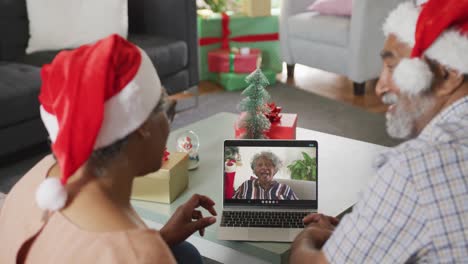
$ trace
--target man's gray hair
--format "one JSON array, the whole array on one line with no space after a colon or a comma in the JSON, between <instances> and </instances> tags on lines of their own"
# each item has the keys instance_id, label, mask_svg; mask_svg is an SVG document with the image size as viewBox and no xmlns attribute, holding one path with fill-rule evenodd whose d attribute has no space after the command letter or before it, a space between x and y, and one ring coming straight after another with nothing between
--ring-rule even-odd
<instances>
[{"instance_id":1,"label":"man's gray hair","mask_svg":"<svg viewBox=\"0 0 468 264\"><path fill-rule=\"evenodd\" d=\"M271 160L277 170L282 166L282 163L279 157L270 151L264 151L254 155L253 159L252 157L251 166L252 170L255 170L255 167L258 159L262 158L270 160Z\"/></svg>"}]
</instances>

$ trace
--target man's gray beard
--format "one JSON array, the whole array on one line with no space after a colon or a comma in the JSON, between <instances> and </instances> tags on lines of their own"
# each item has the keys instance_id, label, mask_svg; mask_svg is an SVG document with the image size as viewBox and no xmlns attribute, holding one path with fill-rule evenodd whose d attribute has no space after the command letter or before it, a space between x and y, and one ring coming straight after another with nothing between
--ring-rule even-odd
<instances>
[{"instance_id":1,"label":"man's gray beard","mask_svg":"<svg viewBox=\"0 0 468 264\"><path fill-rule=\"evenodd\" d=\"M411 111L405 110L401 103L398 103L398 97L394 94L385 94L382 101L386 104L395 104L394 113L386 113L386 124L387 132L391 137L396 138L403 139L407 139L411 138L415 136L415 128L416 120L420 118L426 111L433 107L434 103L434 100L428 97L415 99L414 98L410 101L413 103L409 107Z\"/></svg>"}]
</instances>

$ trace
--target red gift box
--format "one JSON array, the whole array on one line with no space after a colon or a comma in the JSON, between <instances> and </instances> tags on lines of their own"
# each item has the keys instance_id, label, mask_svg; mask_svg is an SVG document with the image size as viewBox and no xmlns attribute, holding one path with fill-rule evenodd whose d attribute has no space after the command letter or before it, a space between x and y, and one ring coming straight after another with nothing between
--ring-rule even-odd
<instances>
[{"instance_id":1,"label":"red gift box","mask_svg":"<svg viewBox=\"0 0 468 264\"><path fill-rule=\"evenodd\" d=\"M242 54L238 52L232 52L227 49L216 49L218 50L208 51L208 67L210 72L223 73L233 72L238 73L248 73L252 72L256 70L258 61L261 55L261 50L257 49L250 49L248 54Z\"/></svg>"},{"instance_id":2,"label":"red gift box","mask_svg":"<svg viewBox=\"0 0 468 264\"><path fill-rule=\"evenodd\" d=\"M281 118L279 122L272 123L270 130L265 133L266 136L271 139L296 139L296 131L298 115L289 113L281 114ZM245 129L239 127L240 120L247 114L243 112L235 123L235 138L240 138L245 131Z\"/></svg>"}]
</instances>

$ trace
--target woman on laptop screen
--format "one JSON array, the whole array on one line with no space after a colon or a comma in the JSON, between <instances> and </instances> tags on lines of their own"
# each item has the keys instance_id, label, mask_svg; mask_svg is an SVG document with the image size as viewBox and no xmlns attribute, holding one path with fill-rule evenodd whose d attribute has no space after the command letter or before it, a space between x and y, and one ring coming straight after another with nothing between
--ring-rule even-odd
<instances>
[{"instance_id":1,"label":"woman on laptop screen","mask_svg":"<svg viewBox=\"0 0 468 264\"><path fill-rule=\"evenodd\" d=\"M253 176L248 180L242 183L235 192L233 199L254 199L277 200L298 200L297 196L294 192L288 185L280 183L274 180L273 179L282 164L281 159L273 153L269 151L265 151L255 154L251 163L252 172L256 176Z\"/></svg>"}]
</instances>

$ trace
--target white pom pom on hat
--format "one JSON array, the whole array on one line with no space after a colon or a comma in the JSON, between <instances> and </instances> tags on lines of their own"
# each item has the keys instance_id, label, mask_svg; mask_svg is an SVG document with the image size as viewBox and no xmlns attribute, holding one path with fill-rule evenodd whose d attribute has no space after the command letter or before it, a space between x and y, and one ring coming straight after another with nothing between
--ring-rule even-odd
<instances>
[{"instance_id":1,"label":"white pom pom on hat","mask_svg":"<svg viewBox=\"0 0 468 264\"><path fill-rule=\"evenodd\" d=\"M61 209L65 206L67 199L67 193L64 187L58 178L48 178L42 182L39 186L36 192L36 201L38 206L43 210L53 211L57 211Z\"/></svg>"},{"instance_id":2,"label":"white pom pom on hat","mask_svg":"<svg viewBox=\"0 0 468 264\"><path fill-rule=\"evenodd\" d=\"M422 60L418 58L408 59L406 58L401 60L397 66L394 71L393 79L398 88L399 87L401 92L410 95L416 95L429 89L430 89L432 82L433 78L433 74L429 67L427 63Z\"/></svg>"},{"instance_id":3,"label":"white pom pom on hat","mask_svg":"<svg viewBox=\"0 0 468 264\"><path fill-rule=\"evenodd\" d=\"M444 66L464 74L468 73L468 11L468 1L450 0L441 1L431 0L417 0L402 3L393 11L389 15L383 27L384 34L388 37L391 34L395 35L400 41L412 46L411 59L407 60L402 60L395 70L394 76L394 80L397 86L403 91L410 94L415 95L430 87L433 78L433 74L430 70L429 66L421 59L424 57L434 60Z\"/></svg>"}]
</instances>

